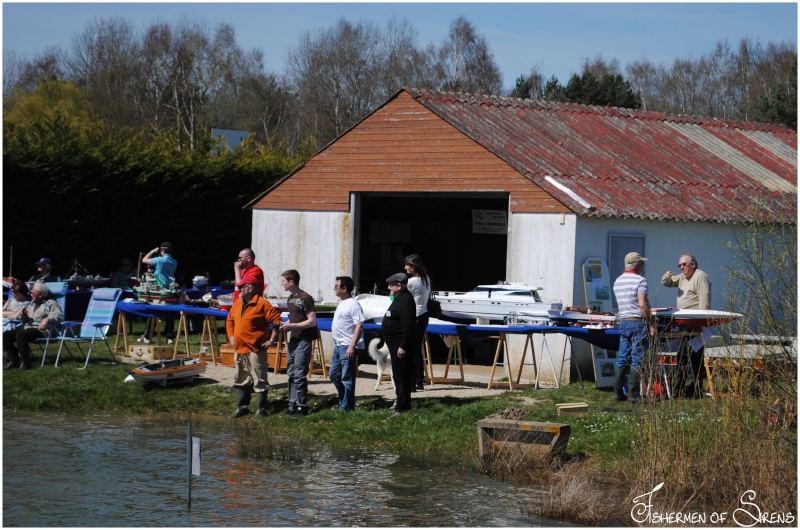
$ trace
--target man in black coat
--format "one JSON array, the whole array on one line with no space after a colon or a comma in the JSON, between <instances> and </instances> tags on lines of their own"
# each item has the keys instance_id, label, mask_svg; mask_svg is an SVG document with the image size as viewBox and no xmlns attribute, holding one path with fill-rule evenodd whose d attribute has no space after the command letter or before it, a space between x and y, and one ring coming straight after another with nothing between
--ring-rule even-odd
<instances>
[{"instance_id":1,"label":"man in black coat","mask_svg":"<svg viewBox=\"0 0 800 530\"><path fill-rule=\"evenodd\" d=\"M383 339L390 351L393 377L395 383L397 399L393 418L411 409L411 391L413 387L413 359L411 355L413 351L415 340L416 307L413 296L407 289L408 277L405 273L396 273L386 279L393 301L384 316L382 323Z\"/></svg>"}]
</instances>

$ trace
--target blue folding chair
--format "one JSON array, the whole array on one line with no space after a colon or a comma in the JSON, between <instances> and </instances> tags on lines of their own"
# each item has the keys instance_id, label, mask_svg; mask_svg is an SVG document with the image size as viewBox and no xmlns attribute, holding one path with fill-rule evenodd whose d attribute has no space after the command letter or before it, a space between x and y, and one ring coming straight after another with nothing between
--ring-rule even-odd
<instances>
[{"instance_id":1,"label":"blue folding chair","mask_svg":"<svg viewBox=\"0 0 800 530\"><path fill-rule=\"evenodd\" d=\"M68 289L68 282L45 282L44 285L50 290L50 298L55 300L58 304L63 316L66 312L66 297ZM50 326L49 333L44 337L35 340L30 344L35 344L42 348L43 352L41 367L44 367L47 351L50 343L60 339L63 328L63 323L54 324Z\"/></svg>"},{"instance_id":2,"label":"blue folding chair","mask_svg":"<svg viewBox=\"0 0 800 530\"><path fill-rule=\"evenodd\" d=\"M83 322L67 321L62 324L64 329L60 336L61 340L55 366L58 366L62 349L66 346L66 350L69 354L69 344L75 344L82 353L81 343L91 342L85 358L84 370L87 367L96 338L102 338L115 362L117 361L107 339L107 332L112 323L117 302L122 292L120 288L98 288L93 291Z\"/></svg>"}]
</instances>

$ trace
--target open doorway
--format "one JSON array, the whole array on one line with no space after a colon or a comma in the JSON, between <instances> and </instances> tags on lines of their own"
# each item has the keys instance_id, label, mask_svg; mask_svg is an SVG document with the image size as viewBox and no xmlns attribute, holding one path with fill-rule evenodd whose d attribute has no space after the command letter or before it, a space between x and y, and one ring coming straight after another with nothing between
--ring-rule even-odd
<instances>
[{"instance_id":1,"label":"open doorway","mask_svg":"<svg viewBox=\"0 0 800 530\"><path fill-rule=\"evenodd\" d=\"M507 247L507 230L500 233L475 233L473 222L473 210L498 212L504 215L508 208L508 194L451 194L429 193L425 194L363 194L360 202L358 254L358 275L360 292L386 291L385 278L393 273L403 271L404 257L415 252L422 257L431 275L435 290L468 290L479 284L492 283L505 279Z\"/></svg>"}]
</instances>

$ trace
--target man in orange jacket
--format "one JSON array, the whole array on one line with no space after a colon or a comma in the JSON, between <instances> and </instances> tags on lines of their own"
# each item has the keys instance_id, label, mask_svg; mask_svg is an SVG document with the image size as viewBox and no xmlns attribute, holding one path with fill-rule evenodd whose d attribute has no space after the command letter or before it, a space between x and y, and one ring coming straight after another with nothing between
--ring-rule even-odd
<instances>
[{"instance_id":1,"label":"man in orange jacket","mask_svg":"<svg viewBox=\"0 0 800 530\"><path fill-rule=\"evenodd\" d=\"M247 277L235 285L239 289L240 297L230 309L226 323L228 341L234 348L236 356L236 374L234 385L238 392L238 408L231 417L237 418L250 413L248 406L253 392L257 393L257 408L256 417L266 417L267 394L269 387L267 379L268 366L267 359L267 348L275 343L278 327L281 323L280 313L261 295L255 279Z\"/></svg>"}]
</instances>

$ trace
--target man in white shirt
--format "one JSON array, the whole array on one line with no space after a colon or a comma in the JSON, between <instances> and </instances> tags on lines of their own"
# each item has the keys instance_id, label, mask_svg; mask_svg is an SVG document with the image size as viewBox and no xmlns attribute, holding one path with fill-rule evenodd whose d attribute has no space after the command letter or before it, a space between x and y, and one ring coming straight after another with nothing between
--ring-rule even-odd
<instances>
[{"instance_id":1,"label":"man in white shirt","mask_svg":"<svg viewBox=\"0 0 800 530\"><path fill-rule=\"evenodd\" d=\"M363 311L359 304L352 296L354 285L353 279L347 276L340 276L335 279L334 292L340 300L334 314L331 331L333 340L335 345L329 374L330 378L337 390L338 398L338 411L352 411L355 406L355 385L358 354L357 350L363 350L364 344L361 336L365 319Z\"/></svg>"}]
</instances>

